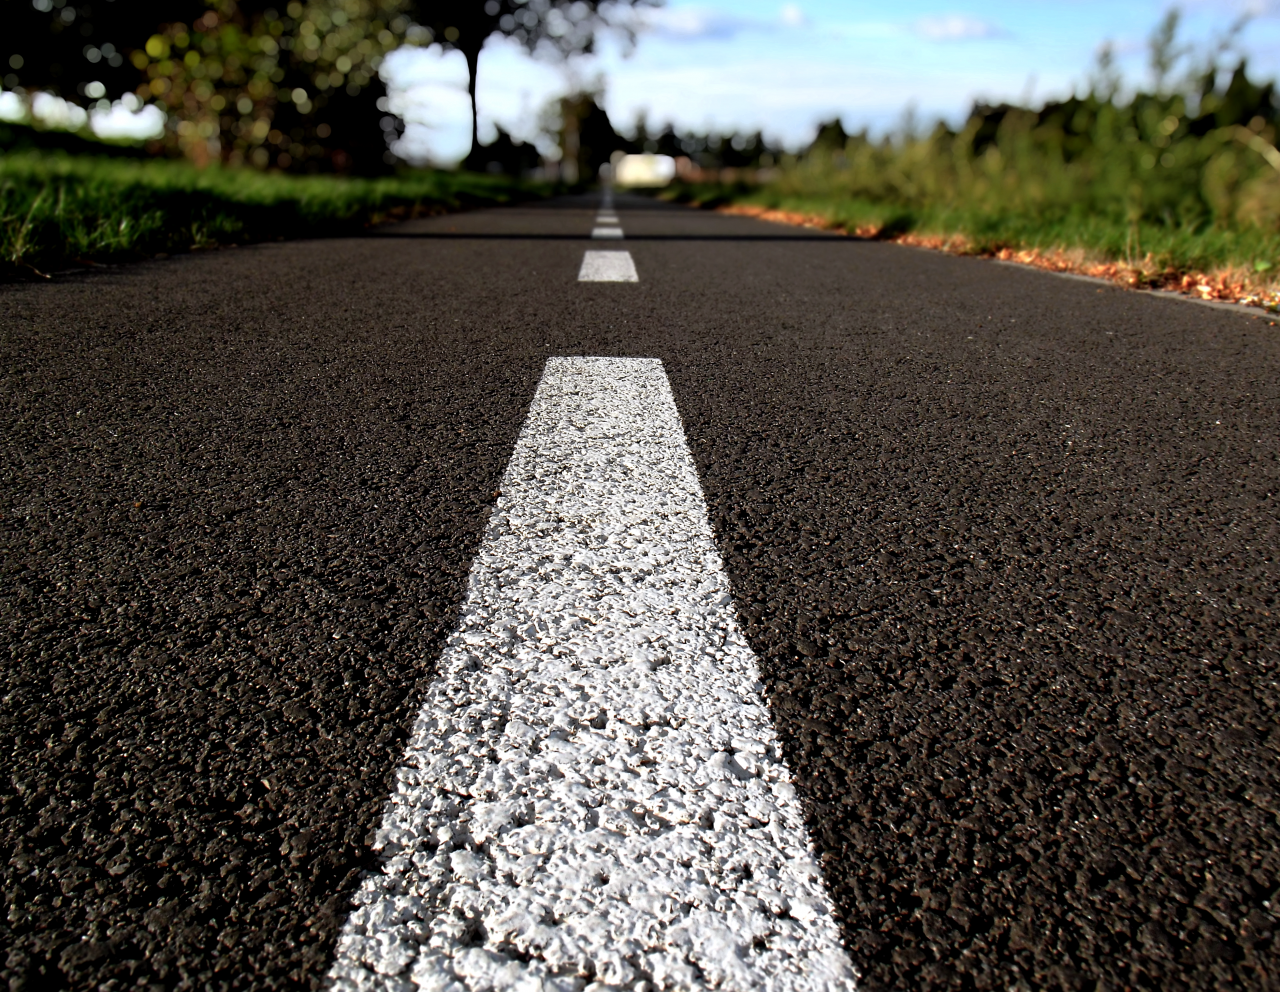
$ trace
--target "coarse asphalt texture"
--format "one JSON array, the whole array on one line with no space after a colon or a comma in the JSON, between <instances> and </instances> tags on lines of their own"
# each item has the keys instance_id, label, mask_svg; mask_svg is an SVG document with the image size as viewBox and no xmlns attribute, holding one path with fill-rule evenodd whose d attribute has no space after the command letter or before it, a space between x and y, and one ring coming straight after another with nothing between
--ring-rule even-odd
<instances>
[{"instance_id":1,"label":"coarse asphalt texture","mask_svg":"<svg viewBox=\"0 0 1280 992\"><path fill-rule=\"evenodd\" d=\"M0 290L0 367L6 411L0 488L0 615L7 646L0 690L5 976L11 989L317 988L361 873L377 864L369 848L413 719L459 609L483 524L549 355L655 356L665 363L720 547L854 964L866 989L1280 989L1277 668L1280 335L1268 321L965 259L700 213L621 194L615 199L639 283L577 283L599 197L411 222L359 239L274 244L177 258Z\"/></svg>"}]
</instances>

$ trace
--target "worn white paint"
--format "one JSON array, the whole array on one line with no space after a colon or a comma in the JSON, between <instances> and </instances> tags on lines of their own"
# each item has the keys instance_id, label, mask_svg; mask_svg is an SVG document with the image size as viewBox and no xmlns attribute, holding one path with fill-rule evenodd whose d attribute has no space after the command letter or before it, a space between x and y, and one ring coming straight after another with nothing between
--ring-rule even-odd
<instances>
[{"instance_id":1,"label":"worn white paint","mask_svg":"<svg viewBox=\"0 0 1280 992\"><path fill-rule=\"evenodd\" d=\"M590 250L585 252L578 279L587 282L638 282L639 278L634 262L628 251L598 251Z\"/></svg>"},{"instance_id":2,"label":"worn white paint","mask_svg":"<svg viewBox=\"0 0 1280 992\"><path fill-rule=\"evenodd\" d=\"M802 812L761 694L755 658L738 630L726 573L714 542L703 496L663 367L656 359L554 358L548 362L476 559L459 629L450 639L412 735L377 841L384 867L360 886L330 976L337 989L528 990L848 990L855 983L803 824Z\"/></svg>"}]
</instances>

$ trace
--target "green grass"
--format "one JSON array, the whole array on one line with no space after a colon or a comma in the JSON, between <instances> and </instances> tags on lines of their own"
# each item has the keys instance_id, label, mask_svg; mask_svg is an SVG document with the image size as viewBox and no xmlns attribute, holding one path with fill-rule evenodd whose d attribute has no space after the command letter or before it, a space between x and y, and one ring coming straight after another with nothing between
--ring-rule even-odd
<instances>
[{"instance_id":1,"label":"green grass","mask_svg":"<svg viewBox=\"0 0 1280 992\"><path fill-rule=\"evenodd\" d=\"M1082 249L1091 257L1131 264L1151 271L1210 272L1233 267L1271 275L1280 263L1280 233L1254 225L1224 226L1194 223L1174 224L1102 214L1070 213L1056 217L946 204L927 204L912 208L835 193L791 191L771 185L755 188L691 184L669 188L664 195L671 200L709 207L734 204L753 205L821 218L828 226L849 231L878 229L878 238L910 233L946 237L963 236L974 254L991 254L1003 249Z\"/></svg>"},{"instance_id":2,"label":"green grass","mask_svg":"<svg viewBox=\"0 0 1280 992\"><path fill-rule=\"evenodd\" d=\"M1252 273L1259 283L1280 272L1280 171L1267 158L1280 159L1274 148L1275 128L1268 124L1258 132L1236 124L1221 125L1206 115L1189 117L1183 98L1143 97L1122 108L1090 98L1033 112L1012 109L996 123L977 116L958 134L939 128L932 135L907 141L872 142L855 135L844 148L819 148L785 163L765 186L685 186L666 191L669 198L712 204L742 203L815 215L848 230L880 228L883 236L909 233L964 238L972 251L1081 249L1092 258L1120 262L1149 273L1233 270Z\"/></svg>"},{"instance_id":3,"label":"green grass","mask_svg":"<svg viewBox=\"0 0 1280 992\"><path fill-rule=\"evenodd\" d=\"M44 274L87 262L111 262L220 245L289 238L341 235L384 220L486 205L495 205L547 194L547 189L500 176L424 171L377 179L357 179L327 176L297 176L213 167L201 171L181 161L127 160L21 151L0 157L0 277Z\"/></svg>"}]
</instances>

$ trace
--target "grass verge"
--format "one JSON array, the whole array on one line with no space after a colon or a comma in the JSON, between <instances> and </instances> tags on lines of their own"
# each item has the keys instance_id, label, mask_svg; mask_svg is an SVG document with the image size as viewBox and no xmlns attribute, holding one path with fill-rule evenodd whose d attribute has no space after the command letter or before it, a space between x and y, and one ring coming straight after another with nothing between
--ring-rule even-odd
<instances>
[{"instance_id":1,"label":"grass verge","mask_svg":"<svg viewBox=\"0 0 1280 992\"><path fill-rule=\"evenodd\" d=\"M181 161L122 160L25 151L0 157L0 278L30 278L80 265L128 260L207 247L290 238L342 235L384 221L545 196L550 189L500 176L424 171L377 179L287 175L213 167L201 171Z\"/></svg>"},{"instance_id":2,"label":"grass verge","mask_svg":"<svg viewBox=\"0 0 1280 992\"><path fill-rule=\"evenodd\" d=\"M1203 299L1245 304L1280 313L1280 285L1276 284L1273 259L1280 259L1280 232L1253 225L1226 227L1199 224L1173 225L1139 221L1129 222L1106 216L1069 215L1050 220L1026 215L940 207L910 209L860 198L786 192L768 187L733 187L708 184L679 184L663 190L662 198L723 212L961 254L1011 261L1046 270L1096 276L1131 288L1175 291Z\"/></svg>"}]
</instances>

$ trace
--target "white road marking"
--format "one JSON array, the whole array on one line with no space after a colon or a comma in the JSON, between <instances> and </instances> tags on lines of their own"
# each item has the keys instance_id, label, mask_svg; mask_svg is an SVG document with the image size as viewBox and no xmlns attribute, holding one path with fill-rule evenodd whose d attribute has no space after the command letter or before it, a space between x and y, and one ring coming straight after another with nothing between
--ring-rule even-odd
<instances>
[{"instance_id":1,"label":"white road marking","mask_svg":"<svg viewBox=\"0 0 1280 992\"><path fill-rule=\"evenodd\" d=\"M382 871L362 882L329 975L336 990L446 990L450 992L709 989L808 992L852 989L855 981L803 826L802 810L762 698L755 658L737 628L727 577L714 543L702 492L662 364L656 359L555 358L549 359L473 566L460 625L441 656L440 675L428 691L375 844L384 859Z\"/></svg>"},{"instance_id":2,"label":"white road marking","mask_svg":"<svg viewBox=\"0 0 1280 992\"><path fill-rule=\"evenodd\" d=\"M626 251L607 251L587 250L584 255L578 278L579 281L614 282L639 282L638 276L631 254Z\"/></svg>"},{"instance_id":3,"label":"white road marking","mask_svg":"<svg viewBox=\"0 0 1280 992\"><path fill-rule=\"evenodd\" d=\"M602 212L596 216L596 224L610 224L615 225L621 222L616 214Z\"/></svg>"},{"instance_id":4,"label":"white road marking","mask_svg":"<svg viewBox=\"0 0 1280 992\"><path fill-rule=\"evenodd\" d=\"M612 226L608 227L604 226L597 226L593 228L591 236L594 239L623 239L623 232L620 227Z\"/></svg>"}]
</instances>

